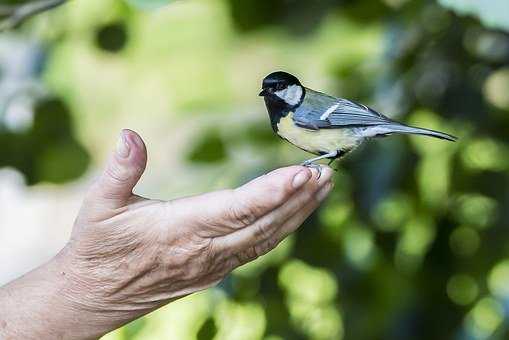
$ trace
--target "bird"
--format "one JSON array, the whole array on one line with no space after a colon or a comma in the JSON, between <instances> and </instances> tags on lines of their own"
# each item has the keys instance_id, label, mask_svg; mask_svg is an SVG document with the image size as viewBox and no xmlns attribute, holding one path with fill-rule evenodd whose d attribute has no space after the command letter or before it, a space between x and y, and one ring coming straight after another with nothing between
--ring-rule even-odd
<instances>
[{"instance_id":1,"label":"bird","mask_svg":"<svg viewBox=\"0 0 509 340\"><path fill-rule=\"evenodd\" d=\"M276 71L265 77L262 83L262 90L259 95L264 98L272 129L278 136L299 148L317 156L305 161L300 165L315 168L321 173L321 166L315 162L324 159L329 159L329 164L341 158L359 146L363 141L376 137L383 137L395 134L410 134L427 136L455 142L458 138L449 134L424 128L410 126L396 121L384 115L365 105L349 100L328 95L303 86L297 77L284 71Z\"/></svg>"}]
</instances>

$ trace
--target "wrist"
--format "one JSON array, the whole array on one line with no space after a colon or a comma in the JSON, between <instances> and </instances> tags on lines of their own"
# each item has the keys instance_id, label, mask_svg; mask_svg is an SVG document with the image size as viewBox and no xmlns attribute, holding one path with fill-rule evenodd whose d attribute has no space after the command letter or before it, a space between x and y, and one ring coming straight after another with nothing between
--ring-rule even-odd
<instances>
[{"instance_id":1,"label":"wrist","mask_svg":"<svg viewBox=\"0 0 509 340\"><path fill-rule=\"evenodd\" d=\"M134 314L131 308L121 305L121 301L115 301L113 296L108 296L105 287L109 284L98 279L91 273L95 272L89 267L93 264L83 264L83 260L74 253L68 244L53 260L51 264L54 273L52 276L58 279L59 283L58 295L62 306L73 316L71 323L77 332L83 335L85 339L92 338L98 338L107 333L140 316L139 314Z\"/></svg>"},{"instance_id":2,"label":"wrist","mask_svg":"<svg viewBox=\"0 0 509 340\"><path fill-rule=\"evenodd\" d=\"M79 280L71 274L71 270L65 249L50 261L8 284L0 288L0 303L2 307L0 311L0 338L4 339L96 339L118 326L112 324L112 320L108 320L86 306L92 305L88 302L90 295Z\"/></svg>"},{"instance_id":3,"label":"wrist","mask_svg":"<svg viewBox=\"0 0 509 340\"><path fill-rule=\"evenodd\" d=\"M131 283L147 274L143 271L137 271L125 265L125 261L119 264L115 262L111 263L105 258L84 256L74 248L71 242L54 259L53 265L61 281L59 292L64 304L71 310L78 315L78 320L86 320L86 324L93 324L99 336L107 333L129 322L154 310L160 306L140 301L131 301L130 291Z\"/></svg>"}]
</instances>

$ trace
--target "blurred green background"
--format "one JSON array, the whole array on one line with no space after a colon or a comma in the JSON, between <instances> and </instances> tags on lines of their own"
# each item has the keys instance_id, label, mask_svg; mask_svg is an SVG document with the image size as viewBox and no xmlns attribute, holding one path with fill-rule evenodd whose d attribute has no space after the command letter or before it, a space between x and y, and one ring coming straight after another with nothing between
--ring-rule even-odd
<instances>
[{"instance_id":1,"label":"blurred green background","mask_svg":"<svg viewBox=\"0 0 509 340\"><path fill-rule=\"evenodd\" d=\"M149 11L164 1L74 0L56 10L37 16L12 31L0 34L0 162L2 187L17 186L23 193L8 211L12 195L0 190L0 234L8 241L20 221L4 217L12 208L30 216L29 202L76 202L72 209L58 209L60 203L51 203L54 214L32 221L41 234L59 215L62 231L51 229L60 240L46 247L56 252L67 236L81 196L111 150L120 128L133 128L147 140L150 165L137 191L145 196L167 198L237 185L270 169L302 161L309 156L273 136L263 103L257 95L262 77L278 68L297 74L307 86L368 104L386 115L416 125L442 130L461 137L457 144L417 137L397 136L370 142L339 163L334 192L324 206L296 233L273 252L235 271L217 288L187 297L104 337L108 340L195 339L509 339L509 2L505 0L299 0L181 0ZM7 255L15 253L15 245L7 243L1 273L6 277L17 268ZM22 244L28 249L41 240L34 237ZM25 257L35 256L27 250Z\"/></svg>"}]
</instances>

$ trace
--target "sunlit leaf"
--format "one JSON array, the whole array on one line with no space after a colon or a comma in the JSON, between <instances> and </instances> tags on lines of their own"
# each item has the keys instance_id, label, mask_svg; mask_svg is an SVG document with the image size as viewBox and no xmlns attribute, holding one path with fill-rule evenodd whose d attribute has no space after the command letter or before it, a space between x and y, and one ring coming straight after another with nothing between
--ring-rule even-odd
<instances>
[{"instance_id":1,"label":"sunlit leaf","mask_svg":"<svg viewBox=\"0 0 509 340\"><path fill-rule=\"evenodd\" d=\"M503 171L509 168L509 156L508 148L503 144L493 139L483 138L485 139L476 139L469 142L461 154L463 163L465 167L474 170L480 170Z\"/></svg>"},{"instance_id":2,"label":"sunlit leaf","mask_svg":"<svg viewBox=\"0 0 509 340\"><path fill-rule=\"evenodd\" d=\"M506 259L496 264L489 274L488 281L488 285L491 293L496 296L502 298L507 299L509 296L509 286L507 283L509 279L509 260Z\"/></svg>"},{"instance_id":3,"label":"sunlit leaf","mask_svg":"<svg viewBox=\"0 0 509 340\"><path fill-rule=\"evenodd\" d=\"M494 333L504 320L504 307L496 300L490 297L486 297L481 299L469 313L465 320L465 328L469 335L469 338L476 339L487 339Z\"/></svg>"},{"instance_id":4,"label":"sunlit leaf","mask_svg":"<svg viewBox=\"0 0 509 340\"><path fill-rule=\"evenodd\" d=\"M238 303L231 301L223 301L217 308L214 319L217 326L217 339L260 339L264 333L266 325L265 313L262 307L257 303Z\"/></svg>"},{"instance_id":5,"label":"sunlit leaf","mask_svg":"<svg viewBox=\"0 0 509 340\"><path fill-rule=\"evenodd\" d=\"M484 88L484 92L487 99L491 104L501 109L509 110L509 100L507 94L509 90L509 67L505 67L492 73L488 78L485 84Z\"/></svg>"},{"instance_id":6,"label":"sunlit leaf","mask_svg":"<svg viewBox=\"0 0 509 340\"><path fill-rule=\"evenodd\" d=\"M464 194L456 198L455 206L453 212L454 216L460 223L475 226L481 229L490 227L496 218L498 209L498 202L492 198L481 194L473 193L471 194Z\"/></svg>"}]
</instances>

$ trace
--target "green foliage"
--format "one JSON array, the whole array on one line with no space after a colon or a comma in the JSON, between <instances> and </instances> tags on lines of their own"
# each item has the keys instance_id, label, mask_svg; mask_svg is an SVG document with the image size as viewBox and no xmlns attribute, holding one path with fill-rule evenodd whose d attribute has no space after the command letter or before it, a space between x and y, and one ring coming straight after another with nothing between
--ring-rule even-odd
<instances>
[{"instance_id":1,"label":"green foliage","mask_svg":"<svg viewBox=\"0 0 509 340\"><path fill-rule=\"evenodd\" d=\"M134 339L141 331L146 325L146 320L142 318L134 321L130 323L123 328L123 332L126 340L129 339Z\"/></svg>"},{"instance_id":2,"label":"green foliage","mask_svg":"<svg viewBox=\"0 0 509 340\"><path fill-rule=\"evenodd\" d=\"M0 125L1 165L14 167L24 174L31 185L43 181L64 182L82 174L95 153L108 151L103 139L124 123L145 130L151 162L162 169L155 195L175 197L168 187L184 183L186 192L231 187L275 167L299 163L308 155L286 144L274 136L258 93L261 78L276 68L297 73L308 86L369 104L379 111L407 123L447 131L461 137L455 144L418 137L395 136L371 142L337 164L336 185L328 201L286 242L270 254L234 272L215 290L193 295L112 334L108 339L347 339L363 340L380 339L506 339L509 332L507 311L509 258L508 133L509 36L504 2L447 0L436 2L421 0L300 1L296 0L185 0L166 10L142 13L112 0L75 1L41 34L51 51L41 77L58 99L39 102L32 125L18 132ZM187 161L173 168L185 168L168 182L167 155ZM135 1L142 8L154 8L167 2ZM20 28L31 32L29 24Z\"/></svg>"},{"instance_id":3,"label":"green foliage","mask_svg":"<svg viewBox=\"0 0 509 340\"><path fill-rule=\"evenodd\" d=\"M215 322L213 318L208 318L203 324L197 334L197 340L205 340L214 339L214 338L217 333L217 328L215 324Z\"/></svg>"},{"instance_id":4,"label":"green foliage","mask_svg":"<svg viewBox=\"0 0 509 340\"><path fill-rule=\"evenodd\" d=\"M121 22L116 22L112 23L109 23L98 29L96 36L96 40L98 47L104 50L109 52L114 53L121 51L125 46L128 40L128 36L126 30L125 24Z\"/></svg>"},{"instance_id":5,"label":"green foliage","mask_svg":"<svg viewBox=\"0 0 509 340\"><path fill-rule=\"evenodd\" d=\"M221 137L219 131L209 131L198 137L198 140L196 144L190 152L188 156L189 161L193 162L202 163L216 163L224 161L226 158L226 148L225 143Z\"/></svg>"},{"instance_id":6,"label":"green foliage","mask_svg":"<svg viewBox=\"0 0 509 340\"><path fill-rule=\"evenodd\" d=\"M0 145L2 145L2 155L0 159L0 166L11 166L25 174L28 184L43 182L63 183L80 177L87 169L90 161L90 157L87 151L75 138L72 123L72 117L67 106L61 100L54 98L48 98L38 102L35 108L35 113L32 125L27 131L14 132L0 129Z\"/></svg>"}]
</instances>

